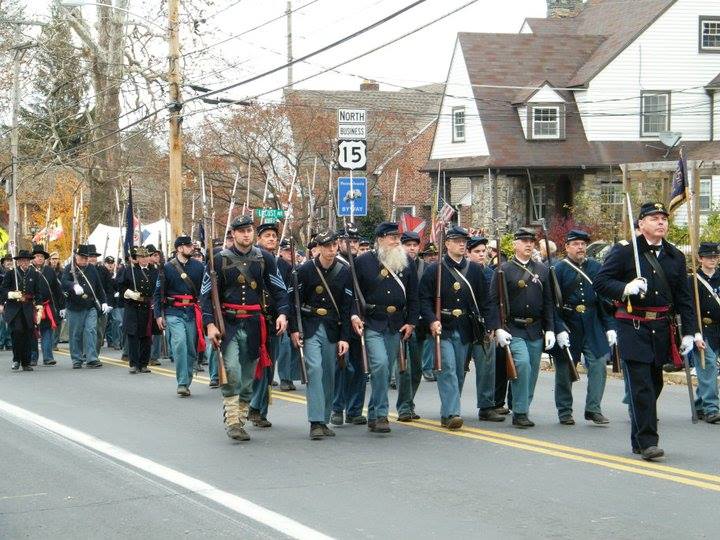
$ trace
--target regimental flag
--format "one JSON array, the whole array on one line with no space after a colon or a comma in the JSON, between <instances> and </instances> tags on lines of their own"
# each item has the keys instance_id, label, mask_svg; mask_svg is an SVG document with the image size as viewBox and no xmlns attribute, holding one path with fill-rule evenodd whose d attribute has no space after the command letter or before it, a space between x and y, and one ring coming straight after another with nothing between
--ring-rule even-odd
<instances>
[{"instance_id":1,"label":"regimental flag","mask_svg":"<svg viewBox=\"0 0 720 540\"><path fill-rule=\"evenodd\" d=\"M47 228L44 228L36 233L36 235L32 239L33 244L38 244L47 238L48 242L58 241L63 235L64 231L61 218L56 218Z\"/></svg>"},{"instance_id":2,"label":"regimental flag","mask_svg":"<svg viewBox=\"0 0 720 540\"><path fill-rule=\"evenodd\" d=\"M400 218L399 223L399 231L402 235L403 232L414 232L418 234L422 237L427 224L426 221L421 218L413 216L407 213L403 213Z\"/></svg>"},{"instance_id":3,"label":"regimental flag","mask_svg":"<svg viewBox=\"0 0 720 540\"><path fill-rule=\"evenodd\" d=\"M135 245L140 245L136 243L136 225L138 229L137 239L139 240L139 221L134 215L132 193L132 184L130 180L128 191L128 200L125 218L125 226L126 228L124 241L123 245L125 258L129 257L131 248Z\"/></svg>"},{"instance_id":4,"label":"regimental flag","mask_svg":"<svg viewBox=\"0 0 720 540\"><path fill-rule=\"evenodd\" d=\"M681 154L672 182L669 209L670 213L686 202L688 189L687 176L687 166L684 158Z\"/></svg>"}]
</instances>

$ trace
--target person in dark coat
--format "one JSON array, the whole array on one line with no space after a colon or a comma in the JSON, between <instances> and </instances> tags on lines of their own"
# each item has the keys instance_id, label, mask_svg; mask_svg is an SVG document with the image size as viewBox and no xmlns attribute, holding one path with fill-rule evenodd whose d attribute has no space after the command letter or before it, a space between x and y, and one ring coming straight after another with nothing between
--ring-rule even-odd
<instances>
[{"instance_id":1,"label":"person in dark coat","mask_svg":"<svg viewBox=\"0 0 720 540\"><path fill-rule=\"evenodd\" d=\"M702 350L705 346L702 336L697 331L688 283L685 257L677 248L665 239L668 231L668 212L663 203L648 202L642 205L638 218L640 234L636 237L641 276L637 276L632 242L615 245L605 260L595 279L594 288L598 294L614 301L616 306L617 337L630 404L632 451L649 461L662 457L665 452L658 446L659 438L657 430L657 401L663 386L662 366L670 357L677 366L682 364L681 356L690 353L694 344ZM675 315L680 317L682 338L679 350L676 344Z\"/></svg>"},{"instance_id":2,"label":"person in dark coat","mask_svg":"<svg viewBox=\"0 0 720 540\"><path fill-rule=\"evenodd\" d=\"M129 374L150 373L149 365L153 335L158 334L152 308L152 299L158 276L158 271L149 263L150 259L147 249L141 246L131 248L131 254L132 261L123 275L120 285L121 295L124 300L124 311L123 328L128 340Z\"/></svg>"},{"instance_id":3,"label":"person in dark coat","mask_svg":"<svg viewBox=\"0 0 720 540\"><path fill-rule=\"evenodd\" d=\"M36 306L40 306L40 322L38 326L40 337L43 361L43 365L55 365L56 361L53 356L54 334L60 320L60 312L65 306L65 299L55 272L46 262L50 258L50 254L45 251L42 245L35 245L32 252L33 258L33 269L38 273L38 292L35 302ZM37 363L37 345L35 344L33 356L34 363Z\"/></svg>"},{"instance_id":4,"label":"person in dark coat","mask_svg":"<svg viewBox=\"0 0 720 540\"><path fill-rule=\"evenodd\" d=\"M89 259L96 250L90 245L78 245L73 259L64 269L61 281L63 291L66 295L66 315L69 331L70 354L74 369L80 369L84 362L88 368L98 368L103 365L98 359L96 346L97 338L97 318L99 313L108 314L111 309L107 303L104 289L95 265L89 264Z\"/></svg>"},{"instance_id":5,"label":"person in dark coat","mask_svg":"<svg viewBox=\"0 0 720 540\"><path fill-rule=\"evenodd\" d=\"M33 256L28 250L20 250L17 256L13 257L16 267L5 274L0 291L0 301L4 305L3 317L11 333L12 339L13 359L12 370L33 371L31 364L31 342L34 338L35 320L36 313L34 303L38 290L37 273L29 267Z\"/></svg>"}]
</instances>

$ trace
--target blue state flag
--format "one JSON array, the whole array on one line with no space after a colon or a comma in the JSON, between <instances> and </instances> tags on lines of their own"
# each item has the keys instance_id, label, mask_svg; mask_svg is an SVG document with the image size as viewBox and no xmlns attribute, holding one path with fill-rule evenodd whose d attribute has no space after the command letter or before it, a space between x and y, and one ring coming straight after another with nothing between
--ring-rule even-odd
<instances>
[{"instance_id":1,"label":"blue state flag","mask_svg":"<svg viewBox=\"0 0 720 540\"><path fill-rule=\"evenodd\" d=\"M673 176L670 199L669 212L671 213L685 202L687 197L687 190L688 186L687 181L687 170L685 161L683 157L680 157L676 170Z\"/></svg>"}]
</instances>

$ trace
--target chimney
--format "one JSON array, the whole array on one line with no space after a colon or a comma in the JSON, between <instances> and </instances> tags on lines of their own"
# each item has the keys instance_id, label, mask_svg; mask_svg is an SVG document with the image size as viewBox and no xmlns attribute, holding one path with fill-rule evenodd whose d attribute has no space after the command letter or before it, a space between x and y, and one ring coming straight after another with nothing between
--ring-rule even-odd
<instances>
[{"instance_id":1,"label":"chimney","mask_svg":"<svg viewBox=\"0 0 720 540\"><path fill-rule=\"evenodd\" d=\"M582 11L584 3L583 0L547 0L547 18L564 18L575 17Z\"/></svg>"},{"instance_id":2,"label":"chimney","mask_svg":"<svg viewBox=\"0 0 720 540\"><path fill-rule=\"evenodd\" d=\"M365 79L361 84L360 87L361 92L362 91L379 91L379 85L377 82L370 80Z\"/></svg>"}]
</instances>

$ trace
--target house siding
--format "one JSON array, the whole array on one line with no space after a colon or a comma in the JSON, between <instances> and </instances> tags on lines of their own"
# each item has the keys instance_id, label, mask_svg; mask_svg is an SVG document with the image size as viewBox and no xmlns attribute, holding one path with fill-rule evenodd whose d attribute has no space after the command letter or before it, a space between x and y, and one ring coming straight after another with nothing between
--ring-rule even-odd
<instances>
[{"instance_id":1,"label":"house siding","mask_svg":"<svg viewBox=\"0 0 720 540\"><path fill-rule=\"evenodd\" d=\"M590 83L587 90L575 92L587 138L591 141L627 141L652 140L656 137L640 137L640 91L657 90L672 91L671 104L670 130L680 132L687 141L710 140L710 98L703 89L720 71L720 55L698 53L698 23L700 15L720 15L720 0L680 0L667 11L637 39L596 76ZM682 94L678 90L694 88Z\"/></svg>"},{"instance_id":2,"label":"house siding","mask_svg":"<svg viewBox=\"0 0 720 540\"><path fill-rule=\"evenodd\" d=\"M443 97L436 135L431 152L431 159L443 159L476 156L487 156L489 152L488 147L476 102L473 96L473 92L463 54L458 41L457 40L448 76L446 95ZM452 110L456 107L465 107L465 142L453 142L452 125Z\"/></svg>"}]
</instances>

